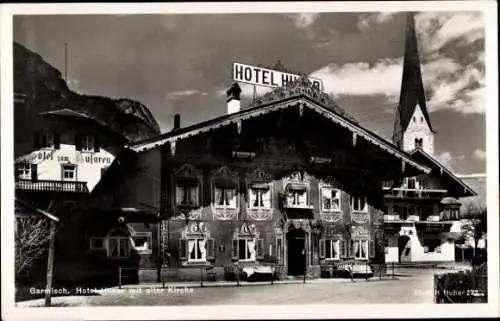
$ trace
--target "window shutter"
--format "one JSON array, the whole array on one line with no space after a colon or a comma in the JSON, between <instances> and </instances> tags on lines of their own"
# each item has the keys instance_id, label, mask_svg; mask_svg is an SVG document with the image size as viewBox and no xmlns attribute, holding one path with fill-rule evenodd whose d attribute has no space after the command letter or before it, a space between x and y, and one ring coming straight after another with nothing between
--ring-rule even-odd
<instances>
[{"instance_id":1,"label":"window shutter","mask_svg":"<svg viewBox=\"0 0 500 321\"><path fill-rule=\"evenodd\" d=\"M37 150L41 148L41 142L40 140L41 136L39 131L36 131L34 134L34 148Z\"/></svg>"},{"instance_id":2,"label":"window shutter","mask_svg":"<svg viewBox=\"0 0 500 321\"><path fill-rule=\"evenodd\" d=\"M81 151L82 149L82 135L78 134L76 134L75 137L75 148L77 151Z\"/></svg>"},{"instance_id":3,"label":"window shutter","mask_svg":"<svg viewBox=\"0 0 500 321\"><path fill-rule=\"evenodd\" d=\"M441 253L441 246L440 245L436 247L436 251L437 253Z\"/></svg>"},{"instance_id":4,"label":"window shutter","mask_svg":"<svg viewBox=\"0 0 500 321\"><path fill-rule=\"evenodd\" d=\"M100 143L99 138L96 134L96 136L94 136L94 150L95 152L99 152L100 150Z\"/></svg>"},{"instance_id":5,"label":"window shutter","mask_svg":"<svg viewBox=\"0 0 500 321\"><path fill-rule=\"evenodd\" d=\"M354 245L354 241L352 240L347 240L348 244L348 257L351 258L355 256Z\"/></svg>"},{"instance_id":6,"label":"window shutter","mask_svg":"<svg viewBox=\"0 0 500 321\"><path fill-rule=\"evenodd\" d=\"M179 242L179 254L180 260L186 260L187 258L187 240L185 239L180 239Z\"/></svg>"},{"instance_id":7,"label":"window shutter","mask_svg":"<svg viewBox=\"0 0 500 321\"><path fill-rule=\"evenodd\" d=\"M234 260L238 260L239 258L239 248L238 239L233 239L232 244L232 259Z\"/></svg>"},{"instance_id":8,"label":"window shutter","mask_svg":"<svg viewBox=\"0 0 500 321\"><path fill-rule=\"evenodd\" d=\"M264 240L262 239L257 239L257 252L256 254L258 259L263 259L264 257Z\"/></svg>"},{"instance_id":9,"label":"window shutter","mask_svg":"<svg viewBox=\"0 0 500 321\"><path fill-rule=\"evenodd\" d=\"M213 238L209 238L207 241L207 259L211 260L215 259L215 243Z\"/></svg>"},{"instance_id":10,"label":"window shutter","mask_svg":"<svg viewBox=\"0 0 500 321\"><path fill-rule=\"evenodd\" d=\"M278 259L278 263L281 263L282 259L282 240L279 235L279 237L276 240L277 245L276 246L276 256Z\"/></svg>"},{"instance_id":11,"label":"window shutter","mask_svg":"<svg viewBox=\"0 0 500 321\"><path fill-rule=\"evenodd\" d=\"M319 242L319 255L320 259L326 258L325 257L325 241L324 239L320 239Z\"/></svg>"},{"instance_id":12,"label":"window shutter","mask_svg":"<svg viewBox=\"0 0 500 321\"><path fill-rule=\"evenodd\" d=\"M369 242L369 257L371 258L375 257L375 242L376 241L372 240L367 241Z\"/></svg>"},{"instance_id":13,"label":"window shutter","mask_svg":"<svg viewBox=\"0 0 500 321\"><path fill-rule=\"evenodd\" d=\"M60 134L58 133L54 133L54 148L56 149L60 149Z\"/></svg>"},{"instance_id":14,"label":"window shutter","mask_svg":"<svg viewBox=\"0 0 500 321\"><path fill-rule=\"evenodd\" d=\"M37 164L31 164L31 178L34 182L35 181L38 179L37 167Z\"/></svg>"},{"instance_id":15,"label":"window shutter","mask_svg":"<svg viewBox=\"0 0 500 321\"><path fill-rule=\"evenodd\" d=\"M343 259L344 258L347 256L347 240L340 240L340 255Z\"/></svg>"}]
</instances>

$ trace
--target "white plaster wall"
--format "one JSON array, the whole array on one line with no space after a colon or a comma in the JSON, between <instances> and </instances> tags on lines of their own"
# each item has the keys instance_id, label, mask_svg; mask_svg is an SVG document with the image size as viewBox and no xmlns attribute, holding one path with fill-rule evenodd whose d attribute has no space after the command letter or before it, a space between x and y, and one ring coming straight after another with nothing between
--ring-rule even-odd
<instances>
[{"instance_id":1,"label":"white plaster wall","mask_svg":"<svg viewBox=\"0 0 500 321\"><path fill-rule=\"evenodd\" d=\"M447 262L455 260L455 246L453 241L448 241L446 234L442 233L438 236L441 240L441 253L433 252L425 253L423 244L420 241L415 226L408 225L410 226L403 226L398 234L388 237L389 246L385 255L386 263L395 262L399 262L398 253L398 235L406 235L410 238L411 254L411 262Z\"/></svg>"},{"instance_id":2,"label":"white plaster wall","mask_svg":"<svg viewBox=\"0 0 500 321\"><path fill-rule=\"evenodd\" d=\"M421 109L420 106L417 105L413 116L403 136L403 150L408 151L415 149L415 138L423 138L423 149L427 154L433 155L434 151L434 135L431 131L427 122L426 121ZM413 120L415 117L416 121ZM423 119L423 121L420 120Z\"/></svg>"},{"instance_id":3,"label":"white plaster wall","mask_svg":"<svg viewBox=\"0 0 500 321\"><path fill-rule=\"evenodd\" d=\"M37 164L38 180L47 180L62 181L62 164L73 164L77 166L76 175L76 181L81 182L87 182L88 190L92 191L99 181L101 177L101 169L105 167L109 167L115 158L119 148L115 147L108 147L104 148L101 146L99 152L89 152L77 151L74 144L64 143L74 140L74 134L62 134L60 148L56 149L43 148L22 156L23 161L33 164Z\"/></svg>"}]
</instances>

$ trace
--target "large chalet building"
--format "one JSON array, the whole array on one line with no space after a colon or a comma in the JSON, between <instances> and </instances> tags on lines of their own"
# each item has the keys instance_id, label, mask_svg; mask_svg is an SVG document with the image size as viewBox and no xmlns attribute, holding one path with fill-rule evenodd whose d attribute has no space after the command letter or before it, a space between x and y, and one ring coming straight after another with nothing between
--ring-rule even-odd
<instances>
[{"instance_id":1,"label":"large chalet building","mask_svg":"<svg viewBox=\"0 0 500 321\"><path fill-rule=\"evenodd\" d=\"M393 135L393 143L411 155L412 159L430 168L430 173L405 178L403 182L395 186L393 182L386 182L384 202L385 242L385 262L444 262L455 261L455 239L460 231L460 198L473 196L477 194L459 178L434 158L434 137L436 133L432 126L427 107L422 78L413 16L408 14L402 83L399 104L397 109Z\"/></svg>"},{"instance_id":2,"label":"large chalet building","mask_svg":"<svg viewBox=\"0 0 500 321\"><path fill-rule=\"evenodd\" d=\"M176 116L174 130L156 137L129 145L121 154L97 187L115 198L108 208L100 208L99 227L92 221L86 231L95 230L89 237L94 255L119 260L123 267L138 268L139 280L156 280L155 268L163 267L177 268L178 273L186 275L192 270L195 278L199 278L200 268L213 268L221 279L224 267L237 265L243 267L272 262L283 265L288 275L319 275L321 266L348 261L370 269L367 263L384 264L384 222L382 181L396 181L430 172L429 168L414 161L411 156L358 124L304 76L265 95L245 109L240 108L240 88L236 83L228 91L228 114L223 116L184 128L180 128L180 118ZM147 235L149 247L139 252L129 246L129 238L138 232ZM157 208L160 222L154 224L154 215L138 215L138 213ZM119 256L113 255L117 243Z\"/></svg>"}]
</instances>

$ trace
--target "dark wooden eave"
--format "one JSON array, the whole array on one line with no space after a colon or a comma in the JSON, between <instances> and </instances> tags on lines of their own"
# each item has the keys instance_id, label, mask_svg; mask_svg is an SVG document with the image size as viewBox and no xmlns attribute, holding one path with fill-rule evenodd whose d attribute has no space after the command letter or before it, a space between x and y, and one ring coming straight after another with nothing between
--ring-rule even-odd
<instances>
[{"instance_id":1,"label":"dark wooden eave","mask_svg":"<svg viewBox=\"0 0 500 321\"><path fill-rule=\"evenodd\" d=\"M425 152L421 148L417 148L410 152L410 155L417 161L422 162L425 164L430 164L427 166L433 167L452 181L462 187L456 190L463 190L463 195L458 195L455 197L461 197L476 196L477 194L473 189L466 184L459 178L443 165L440 163L433 157Z\"/></svg>"},{"instance_id":2,"label":"dark wooden eave","mask_svg":"<svg viewBox=\"0 0 500 321\"><path fill-rule=\"evenodd\" d=\"M281 99L273 100L258 106L243 110L239 112L223 116L163 134L156 137L131 144L126 147L132 150L138 152L144 151L156 148L168 143L174 145L178 141L219 128L233 124L265 114L279 110L289 108L308 108L346 129L350 130L357 139L364 139L386 152L398 158L404 163L406 163L420 171L426 173L430 173L431 169L414 161L411 156L383 138L368 130L362 127L348 116L337 113L336 111L321 104L309 94L308 87L294 95Z\"/></svg>"}]
</instances>

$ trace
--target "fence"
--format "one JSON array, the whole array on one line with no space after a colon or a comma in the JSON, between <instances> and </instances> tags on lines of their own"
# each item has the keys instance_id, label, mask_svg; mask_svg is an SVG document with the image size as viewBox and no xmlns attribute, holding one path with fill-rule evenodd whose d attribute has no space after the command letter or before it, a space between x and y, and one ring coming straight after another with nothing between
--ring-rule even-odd
<instances>
[{"instance_id":1,"label":"fence","mask_svg":"<svg viewBox=\"0 0 500 321\"><path fill-rule=\"evenodd\" d=\"M486 267L482 268L474 269L470 272L448 273L434 276L434 285L435 303L485 303L488 301L487 288L487 278Z\"/></svg>"},{"instance_id":2,"label":"fence","mask_svg":"<svg viewBox=\"0 0 500 321\"><path fill-rule=\"evenodd\" d=\"M284 275L284 266L275 264L269 265L271 273L262 273L258 271L250 275L245 271L244 267L232 265L215 267L213 266L174 268L163 268L159 269L149 268L130 268L118 267L118 287L120 288L127 283L139 283L139 277L138 275L140 271L150 271L155 273L159 272L160 280L163 288L170 283L185 283L198 284L202 287L210 283L214 283L220 281L225 281L226 284L232 284L239 287L242 283L257 281L263 281L272 284L282 279ZM220 274L223 270L223 276ZM216 272L218 267L219 273ZM305 276L303 281L305 284Z\"/></svg>"}]
</instances>

